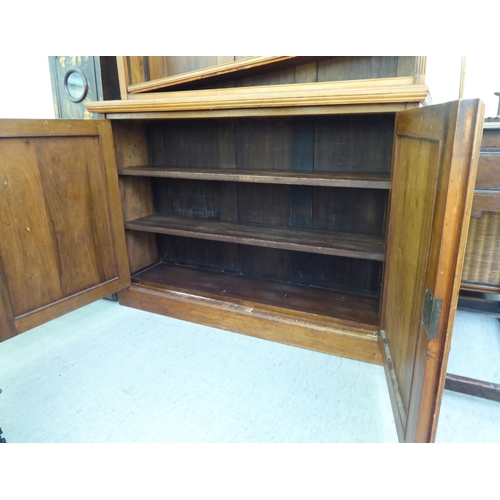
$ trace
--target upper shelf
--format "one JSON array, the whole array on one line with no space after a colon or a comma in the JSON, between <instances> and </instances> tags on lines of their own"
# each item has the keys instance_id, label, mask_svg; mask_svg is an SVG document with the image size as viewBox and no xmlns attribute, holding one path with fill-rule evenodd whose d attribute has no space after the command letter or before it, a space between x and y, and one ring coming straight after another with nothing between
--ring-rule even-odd
<instances>
[{"instance_id":1,"label":"upper shelf","mask_svg":"<svg viewBox=\"0 0 500 500\"><path fill-rule=\"evenodd\" d=\"M261 71L278 69L282 67L286 67L291 64L303 64L318 58L310 57L285 56L255 56L235 61L164 77L145 82L130 85L126 88L130 94L134 94L162 90L178 89L188 85L192 85L198 82L202 82L206 84L230 77L236 74L240 77L249 75Z\"/></svg>"},{"instance_id":2,"label":"upper shelf","mask_svg":"<svg viewBox=\"0 0 500 500\"><path fill-rule=\"evenodd\" d=\"M113 114L128 114L151 113L149 117L154 118L154 113L165 112L172 112L172 116L182 118L187 112L194 116L204 112L214 116L214 112L221 112L218 116L251 115L257 110L278 110L279 113L286 114L295 109L301 112L307 111L314 115L318 111L327 113L346 112L336 108L356 105L360 108L358 112L368 112L371 105L378 105L386 111L396 111L401 109L401 105L417 106L425 101L428 95L428 87L423 84L413 84L413 77L395 77L345 81L243 87L129 95L129 100L86 102L87 111L94 113L110 114L109 118L113 118Z\"/></svg>"},{"instance_id":3,"label":"upper shelf","mask_svg":"<svg viewBox=\"0 0 500 500\"><path fill-rule=\"evenodd\" d=\"M348 172L344 173L322 172L311 172L276 170L213 169L203 168L143 166L138 167L124 168L119 170L120 175L146 177L171 178L216 181L225 181L270 184L301 185L332 187L365 188L374 189L390 189L389 174L379 173L358 173Z\"/></svg>"}]
</instances>

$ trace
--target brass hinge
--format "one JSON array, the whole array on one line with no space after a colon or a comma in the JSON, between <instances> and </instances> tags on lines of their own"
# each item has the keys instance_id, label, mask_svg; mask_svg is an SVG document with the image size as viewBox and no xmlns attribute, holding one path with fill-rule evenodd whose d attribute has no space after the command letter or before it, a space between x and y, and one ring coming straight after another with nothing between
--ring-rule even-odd
<instances>
[{"instance_id":1,"label":"brass hinge","mask_svg":"<svg viewBox=\"0 0 500 500\"><path fill-rule=\"evenodd\" d=\"M430 290L426 288L426 292L424 302L424 307L422 319L422 324L428 338L431 339L436 339L438 336L438 332L442 309L442 299L436 299Z\"/></svg>"}]
</instances>

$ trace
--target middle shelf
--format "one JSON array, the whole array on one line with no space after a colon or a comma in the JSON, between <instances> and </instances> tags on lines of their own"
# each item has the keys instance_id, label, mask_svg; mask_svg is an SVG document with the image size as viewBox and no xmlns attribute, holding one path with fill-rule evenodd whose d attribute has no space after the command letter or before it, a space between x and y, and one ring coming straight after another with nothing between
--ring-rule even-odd
<instances>
[{"instance_id":1,"label":"middle shelf","mask_svg":"<svg viewBox=\"0 0 500 500\"><path fill-rule=\"evenodd\" d=\"M332 231L325 231L275 226L265 226L198 218L191 218L168 215L160 215L156 214L125 222L125 228L131 230L208 240L242 244L279 249L307 252L328 255L350 257L380 261L384 261L384 237L377 235Z\"/></svg>"},{"instance_id":2,"label":"middle shelf","mask_svg":"<svg viewBox=\"0 0 500 500\"><path fill-rule=\"evenodd\" d=\"M140 166L129 168L123 168L119 170L119 174L125 176L147 177L217 181L227 181L253 183L294 185L380 189L390 189L390 183L389 174L376 172L371 173L361 172L309 172L282 170L229 169L197 168L161 166Z\"/></svg>"}]
</instances>

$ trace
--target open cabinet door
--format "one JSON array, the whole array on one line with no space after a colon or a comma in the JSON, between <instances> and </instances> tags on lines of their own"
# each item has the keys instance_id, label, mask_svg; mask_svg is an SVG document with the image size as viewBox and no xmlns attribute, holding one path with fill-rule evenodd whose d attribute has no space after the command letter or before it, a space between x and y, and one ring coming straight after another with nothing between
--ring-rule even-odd
<instances>
[{"instance_id":1,"label":"open cabinet door","mask_svg":"<svg viewBox=\"0 0 500 500\"><path fill-rule=\"evenodd\" d=\"M457 301L479 154L484 110L480 100L466 100L401 112L396 119L384 282L382 303L381 336L385 368L400 442L434 442Z\"/></svg>"},{"instance_id":2,"label":"open cabinet door","mask_svg":"<svg viewBox=\"0 0 500 500\"><path fill-rule=\"evenodd\" d=\"M105 120L0 120L0 340L4 340L93 301L119 291L130 284L130 279L111 126Z\"/></svg>"}]
</instances>

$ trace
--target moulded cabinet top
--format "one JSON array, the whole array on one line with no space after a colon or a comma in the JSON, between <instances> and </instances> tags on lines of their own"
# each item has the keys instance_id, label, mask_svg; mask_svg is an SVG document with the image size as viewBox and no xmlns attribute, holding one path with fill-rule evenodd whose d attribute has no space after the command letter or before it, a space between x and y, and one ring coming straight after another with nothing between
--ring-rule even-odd
<instances>
[{"instance_id":1,"label":"moulded cabinet top","mask_svg":"<svg viewBox=\"0 0 500 500\"><path fill-rule=\"evenodd\" d=\"M117 60L121 100L86 103L89 112L106 114L108 118L186 118L315 114L393 112L419 106L428 100L428 88L424 85L426 58L421 56L188 56L119 56Z\"/></svg>"},{"instance_id":2,"label":"moulded cabinet top","mask_svg":"<svg viewBox=\"0 0 500 500\"><path fill-rule=\"evenodd\" d=\"M107 114L109 118L136 117L149 113L151 118L163 118L159 113L170 113L167 117L240 116L267 115L361 113L398 111L423 104L428 96L428 86L421 84L415 85L409 77L321 83L290 84L222 89L171 92L164 94L149 94L127 100L94 102L85 105L90 112Z\"/></svg>"}]
</instances>

